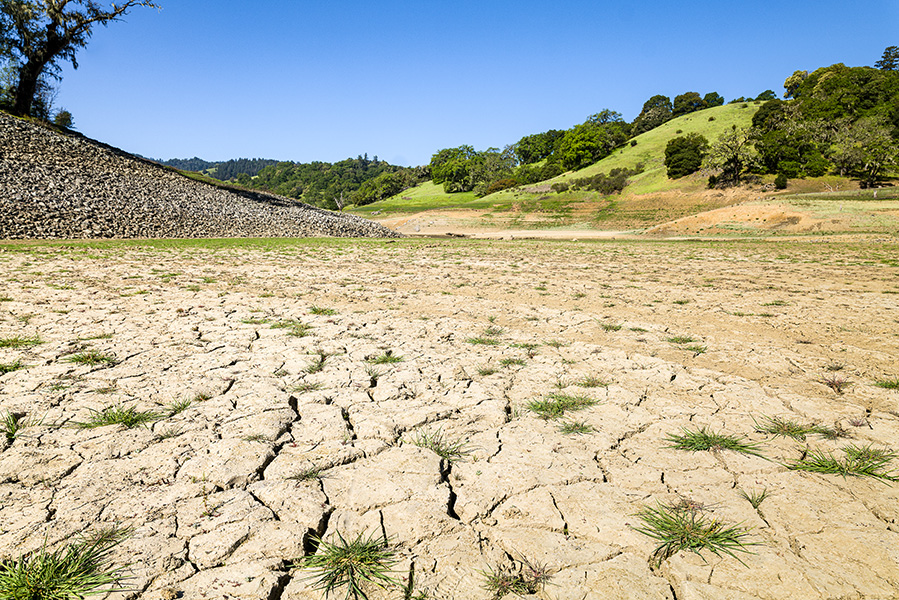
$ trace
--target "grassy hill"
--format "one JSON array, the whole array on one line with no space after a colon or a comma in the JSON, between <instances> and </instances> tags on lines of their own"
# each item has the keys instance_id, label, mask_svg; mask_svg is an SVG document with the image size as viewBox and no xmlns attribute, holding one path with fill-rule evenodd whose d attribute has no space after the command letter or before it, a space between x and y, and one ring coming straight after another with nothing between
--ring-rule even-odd
<instances>
[{"instance_id":1,"label":"grassy hill","mask_svg":"<svg viewBox=\"0 0 899 600\"><path fill-rule=\"evenodd\" d=\"M732 126L749 127L758 103L724 105L685 115L634 138L636 145L628 145L595 164L579 171L566 173L548 181L503 191L478 199L472 192L448 194L430 181L385 200L351 210L356 214L381 220L415 215L428 211L463 215L467 224L512 228L642 228L703 210L724 206L734 201L733 194L706 190L706 177L699 174L677 180L668 180L664 163L664 150L669 140L678 135L700 133L712 142ZM633 168L639 163L644 164L644 172L632 178L632 182L621 195L604 196L597 192L577 191L558 194L551 190L551 184L608 172L617 167Z\"/></svg>"}]
</instances>

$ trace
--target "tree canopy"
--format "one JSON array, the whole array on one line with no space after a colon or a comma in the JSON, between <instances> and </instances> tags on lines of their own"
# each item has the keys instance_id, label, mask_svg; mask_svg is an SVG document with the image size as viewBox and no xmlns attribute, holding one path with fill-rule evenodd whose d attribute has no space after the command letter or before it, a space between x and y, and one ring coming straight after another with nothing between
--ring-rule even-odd
<instances>
[{"instance_id":1,"label":"tree canopy","mask_svg":"<svg viewBox=\"0 0 899 600\"><path fill-rule=\"evenodd\" d=\"M77 50L85 46L96 24L104 25L117 20L135 6L158 7L155 3L143 0L126 0L120 4L112 4L108 7L94 0L0 0L0 57L18 66L18 76L13 95L12 109L15 114L25 115L30 113L41 77L46 74L58 77L61 62L69 61L77 70L78 64L76 58Z\"/></svg>"}]
</instances>

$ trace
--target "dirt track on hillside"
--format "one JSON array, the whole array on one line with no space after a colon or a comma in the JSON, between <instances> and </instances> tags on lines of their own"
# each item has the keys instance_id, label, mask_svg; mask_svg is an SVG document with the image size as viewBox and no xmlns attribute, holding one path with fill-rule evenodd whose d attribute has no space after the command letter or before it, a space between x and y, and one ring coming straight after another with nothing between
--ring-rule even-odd
<instances>
[{"instance_id":1,"label":"dirt track on hillside","mask_svg":"<svg viewBox=\"0 0 899 600\"><path fill-rule=\"evenodd\" d=\"M11 412L24 426L12 443L0 442L0 558L59 543L76 533L116 524L133 530L113 556L133 590L111 598L319 599L307 572L290 568L310 548L311 535L386 534L397 553L394 575L424 598L489 599L484 572L521 569L522 561L545 565L552 577L536 597L552 599L882 599L899 597L899 488L871 478L805 473L785 468L808 448L836 454L849 445L899 449L899 392L874 385L899 376L899 247L893 239L850 242L529 242L434 240L253 245L238 249L116 247L109 249L24 244L0 250L0 339L41 340L28 348L0 348L0 364L28 366L0 376L0 416ZM653 566L654 540L636 531L639 510L663 504L749 529L750 552L733 557L680 552ZM721 450L690 452L671 448L670 436L704 427L758 443L762 457ZM114 404L155 412L159 418L146 427L71 427ZM831 429L845 438L810 434L800 441L754 431L771 416ZM555 395L596 401L557 420L542 418L527 406ZM464 446L453 463L416 444L436 435ZM71 357L92 350L114 359L113 364L79 365ZM768 492L757 509L738 493ZM373 591L371 598L404 598L403 590ZM559 430L565 423L582 427L580 435ZM838 394L825 381L843 381Z\"/></svg>"}]
</instances>

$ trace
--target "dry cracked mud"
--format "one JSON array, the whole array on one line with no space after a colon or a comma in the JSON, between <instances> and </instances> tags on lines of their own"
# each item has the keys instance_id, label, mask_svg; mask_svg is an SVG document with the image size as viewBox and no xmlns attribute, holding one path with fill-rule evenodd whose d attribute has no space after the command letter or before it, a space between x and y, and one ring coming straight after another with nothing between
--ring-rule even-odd
<instances>
[{"instance_id":1,"label":"dry cracked mud","mask_svg":"<svg viewBox=\"0 0 899 600\"><path fill-rule=\"evenodd\" d=\"M111 524L131 530L111 558L124 568L127 589L108 598L322 599L297 560L315 549L314 536L385 535L398 553L393 575L406 589L371 590L370 598L489 599L485 574L528 563L545 566L552 577L532 597L555 599L740 600L744 599L899 598L899 486L876 478L800 472L784 466L812 451L838 452L848 445L892 449L899 447L899 392L875 384L899 377L899 245L894 238L850 241L714 242L281 241L4 245L0 250L0 355L0 413L17 419L19 430L0 441L0 558L11 558ZM638 531L640 509L666 505L750 529L747 550L733 556L681 551L655 564L656 541ZM672 448L671 436L704 428L758 444L761 457L727 450L689 451ZM155 413L145 425L78 428L110 406ZM755 430L772 418L820 426L838 436L778 437ZM559 418L542 418L528 406L555 397L588 398L596 403ZM450 462L421 443L439 437L459 451ZM768 495L755 509L740 492ZM577 425L581 433L563 433L564 424ZM96 365L74 362L93 355Z\"/></svg>"}]
</instances>

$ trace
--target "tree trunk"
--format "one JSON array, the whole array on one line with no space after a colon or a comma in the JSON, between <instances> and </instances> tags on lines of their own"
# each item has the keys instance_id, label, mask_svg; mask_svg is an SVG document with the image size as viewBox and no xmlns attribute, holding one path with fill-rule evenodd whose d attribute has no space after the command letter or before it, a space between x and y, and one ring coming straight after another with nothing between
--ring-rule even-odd
<instances>
[{"instance_id":1,"label":"tree trunk","mask_svg":"<svg viewBox=\"0 0 899 600\"><path fill-rule=\"evenodd\" d=\"M16 89L13 110L13 114L20 116L29 116L36 92L39 78L44 69L45 65L30 61L20 69L19 80Z\"/></svg>"}]
</instances>

